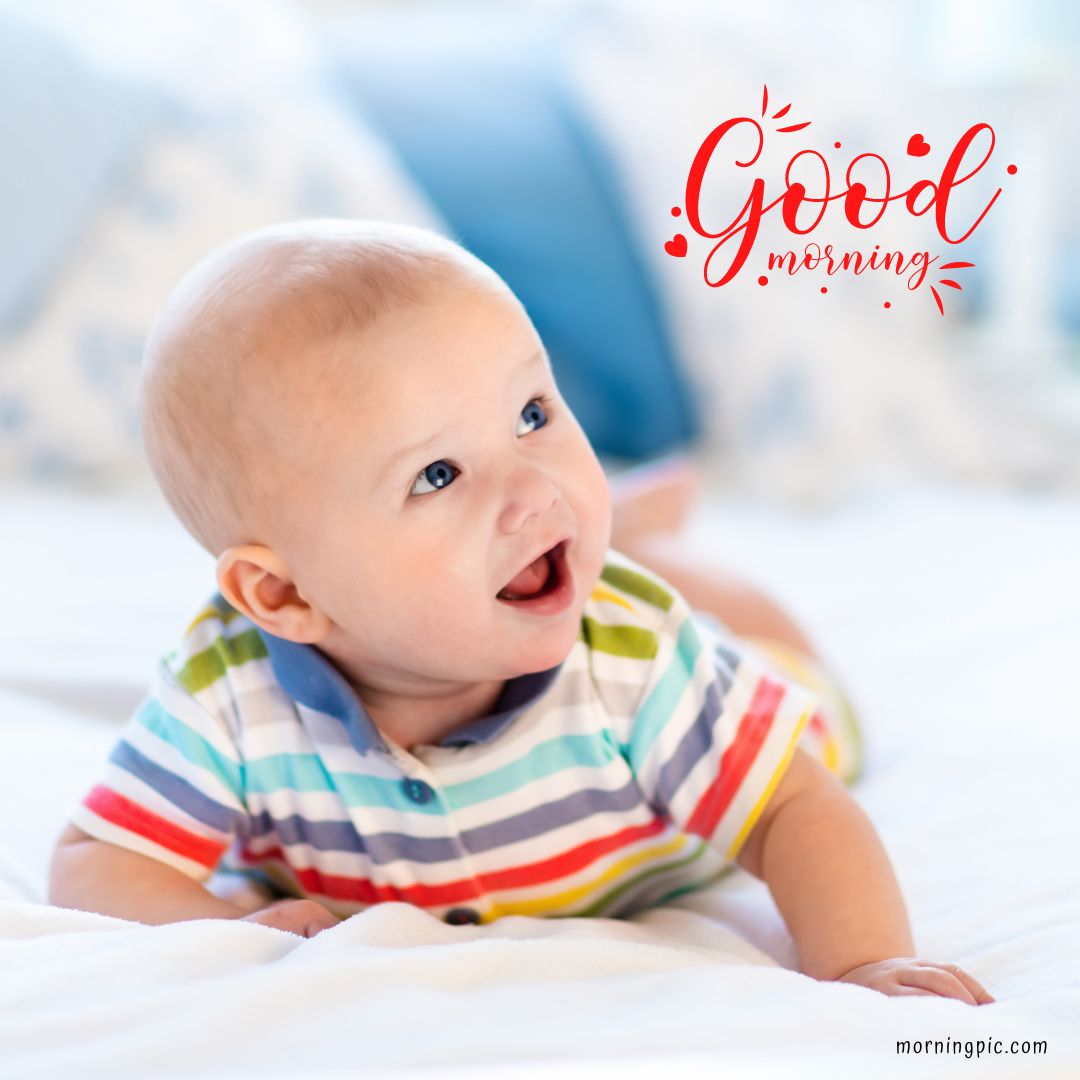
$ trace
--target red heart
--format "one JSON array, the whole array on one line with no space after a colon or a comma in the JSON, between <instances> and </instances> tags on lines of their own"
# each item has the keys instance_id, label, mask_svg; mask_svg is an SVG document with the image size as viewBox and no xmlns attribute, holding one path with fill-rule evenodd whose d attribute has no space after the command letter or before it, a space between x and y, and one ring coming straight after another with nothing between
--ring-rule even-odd
<instances>
[{"instance_id":1,"label":"red heart","mask_svg":"<svg viewBox=\"0 0 1080 1080\"><path fill-rule=\"evenodd\" d=\"M664 248L667 253L675 257L684 257L687 253L687 242L684 234L676 234L672 240L665 242Z\"/></svg>"},{"instance_id":2,"label":"red heart","mask_svg":"<svg viewBox=\"0 0 1080 1080\"><path fill-rule=\"evenodd\" d=\"M925 141L922 135L918 133L911 136L907 145L907 152L909 156L921 157L929 153L931 148Z\"/></svg>"}]
</instances>

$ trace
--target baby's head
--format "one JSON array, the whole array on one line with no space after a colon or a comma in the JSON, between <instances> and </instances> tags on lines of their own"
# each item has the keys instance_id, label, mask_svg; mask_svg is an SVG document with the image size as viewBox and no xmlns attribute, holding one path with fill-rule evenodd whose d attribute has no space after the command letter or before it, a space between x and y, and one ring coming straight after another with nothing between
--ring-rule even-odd
<instances>
[{"instance_id":1,"label":"baby's head","mask_svg":"<svg viewBox=\"0 0 1080 1080\"><path fill-rule=\"evenodd\" d=\"M556 388L546 352L523 306L493 270L452 242L425 230L374 222L321 219L259 229L211 253L177 284L150 333L139 390L142 430L150 463L168 501L191 534L217 559L217 584L228 601L266 631L285 639L319 645L358 686L371 679L386 685L496 681L555 666L567 656L577 636L582 606L598 577L610 539L611 515L606 478L583 431ZM565 561L549 561L573 585L571 602L557 611L497 596L529 562L561 540ZM522 594L538 586L543 562L515 583Z\"/></svg>"}]
</instances>

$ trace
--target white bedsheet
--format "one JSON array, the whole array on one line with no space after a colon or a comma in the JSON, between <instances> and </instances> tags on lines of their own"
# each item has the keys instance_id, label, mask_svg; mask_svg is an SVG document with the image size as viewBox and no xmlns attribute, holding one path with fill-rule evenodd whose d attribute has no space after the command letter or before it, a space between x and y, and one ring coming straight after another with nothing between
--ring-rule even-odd
<instances>
[{"instance_id":1,"label":"white bedsheet","mask_svg":"<svg viewBox=\"0 0 1080 1080\"><path fill-rule=\"evenodd\" d=\"M866 774L854 790L890 851L908 903L920 956L958 962L987 986L998 1002L977 1008L938 998L890 998L854 986L818 983L792 970L794 949L764 885L740 871L712 889L625 921L509 917L489 926L448 926L405 904L382 904L310 940L247 923L204 921L153 927L43 905L49 848L143 690L150 665L213 586L212 564L156 501L15 491L0 498L0 532L5 610L0 636L0 1075L303 1075L644 1077L662 1069L688 1076L943 1076L1076 1076L1080 1070L1080 775L1080 573L1080 504L1055 497L905 488L814 517L730 503L703 505L689 535L704 556L740 569L787 605L842 674L862 712L868 753ZM940 1054L899 1057L895 1040L1048 1040L1046 1056Z\"/></svg>"}]
</instances>

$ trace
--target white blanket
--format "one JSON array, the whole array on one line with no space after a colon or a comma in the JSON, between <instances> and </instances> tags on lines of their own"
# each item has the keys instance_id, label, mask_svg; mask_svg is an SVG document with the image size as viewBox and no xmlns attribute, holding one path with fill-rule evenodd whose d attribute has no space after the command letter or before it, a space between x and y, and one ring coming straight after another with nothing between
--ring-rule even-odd
<instances>
[{"instance_id":1,"label":"white blanket","mask_svg":"<svg viewBox=\"0 0 1080 1080\"><path fill-rule=\"evenodd\" d=\"M403 903L381 904L309 940L244 922L201 921L154 927L43 905L49 848L140 695L152 661L213 584L212 564L157 503L22 492L0 501L0 553L5 571L5 616L0 625L0 1068L3 1077L341 1074L401 1077L645 1077L662 1069L685 1076L945 1076L1075 1077L1080 1069L1080 864L1077 858L1080 646L1080 505L1058 498L912 489L857 501L816 518L726 502L702 507L689 531L703 555L740 570L787 605L842 675L862 713L868 752L866 775L853 790L882 835L905 893L921 957L959 962L998 999L982 1008L931 997L891 998L855 986L819 983L792 970L794 949L764 884L739 871L711 889L626 921L509 917L488 926L449 926ZM1045 1055L1008 1053L1013 1040L1047 1040ZM896 1052L902 1039L919 1041L918 1061ZM1001 1040L1003 1053L975 1052L978 1040ZM926 1052L920 1042L937 1039L952 1052Z\"/></svg>"}]
</instances>

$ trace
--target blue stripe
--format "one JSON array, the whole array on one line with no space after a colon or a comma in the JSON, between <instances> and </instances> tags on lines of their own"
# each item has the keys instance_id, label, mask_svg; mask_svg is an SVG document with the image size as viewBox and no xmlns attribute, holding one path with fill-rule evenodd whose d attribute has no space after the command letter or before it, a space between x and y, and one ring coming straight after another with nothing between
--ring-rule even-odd
<instances>
[{"instance_id":1,"label":"blue stripe","mask_svg":"<svg viewBox=\"0 0 1080 1080\"><path fill-rule=\"evenodd\" d=\"M319 793L332 791L340 794L349 808L374 807L440 816L516 791L531 783L569 769L603 767L617 756L616 747L598 733L556 736L537 745L519 759L480 777L442 788L429 803L417 804L406 795L401 780L343 772L331 775L315 754L274 754L251 760L246 767L246 792L267 794L283 790Z\"/></svg>"},{"instance_id":2,"label":"blue stripe","mask_svg":"<svg viewBox=\"0 0 1080 1080\"><path fill-rule=\"evenodd\" d=\"M575 791L560 799L535 805L516 815L461 832L458 837L418 837L395 831L361 834L351 821L312 821L296 813L275 820L264 810L253 816L251 839L275 836L281 845L307 844L315 851L366 856L374 866L402 860L418 864L459 863L462 874L467 872L467 864L460 863L465 854L477 855L538 837L598 815L626 815L642 804L641 791L632 777L622 787L614 791L595 788ZM645 822L628 819L618 823L623 827ZM600 834L607 835L611 822L597 828ZM574 840L572 846L586 841L589 837L585 835Z\"/></svg>"},{"instance_id":3,"label":"blue stripe","mask_svg":"<svg viewBox=\"0 0 1080 1080\"><path fill-rule=\"evenodd\" d=\"M242 801L244 788L243 767L223 755L204 738L177 717L169 712L155 698L147 698L140 704L135 715L136 720L149 731L176 749L186 760L216 777L224 787Z\"/></svg>"},{"instance_id":4,"label":"blue stripe","mask_svg":"<svg viewBox=\"0 0 1080 1080\"><path fill-rule=\"evenodd\" d=\"M639 711L633 725L628 759L635 774L641 775L646 759L659 733L675 713L678 703L691 679L702 645L691 617L687 616L681 625L675 649L668 667ZM626 757L627 748L622 750Z\"/></svg>"},{"instance_id":5,"label":"blue stripe","mask_svg":"<svg viewBox=\"0 0 1080 1080\"><path fill-rule=\"evenodd\" d=\"M679 789L691 772L706 755L712 751L716 738L717 721L722 711L723 696L727 688L718 689L721 685L718 679L709 685L704 702L694 722L684 734L671 758L661 768L656 787L656 798L664 808L670 807ZM715 766L719 769L719 759Z\"/></svg>"},{"instance_id":6,"label":"blue stripe","mask_svg":"<svg viewBox=\"0 0 1080 1080\"><path fill-rule=\"evenodd\" d=\"M214 800L188 782L147 758L125 739L120 739L109 754L108 760L152 788L171 803L192 817L219 832L246 836L249 829L249 820L245 812L237 811ZM121 787L114 787L118 794L128 797ZM146 807L152 813L156 812L151 808Z\"/></svg>"},{"instance_id":7,"label":"blue stripe","mask_svg":"<svg viewBox=\"0 0 1080 1080\"><path fill-rule=\"evenodd\" d=\"M702 706L694 722L684 734L673 754L663 765L657 781L657 798L661 805L670 807L680 787L706 754L721 740L716 739L718 724L723 708L723 702L735 680L738 658L726 650L715 646L711 651L715 676L708 686ZM728 663L725 656L730 656L735 664ZM717 759L716 770L720 763Z\"/></svg>"}]
</instances>

